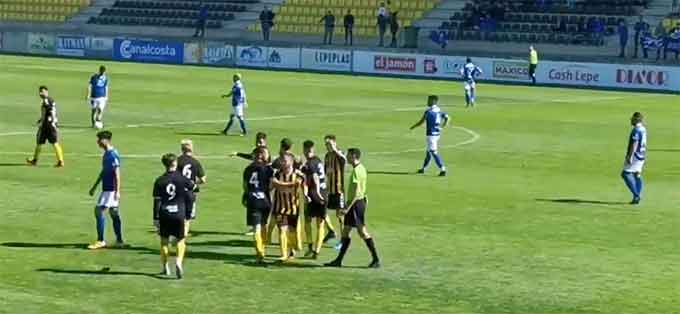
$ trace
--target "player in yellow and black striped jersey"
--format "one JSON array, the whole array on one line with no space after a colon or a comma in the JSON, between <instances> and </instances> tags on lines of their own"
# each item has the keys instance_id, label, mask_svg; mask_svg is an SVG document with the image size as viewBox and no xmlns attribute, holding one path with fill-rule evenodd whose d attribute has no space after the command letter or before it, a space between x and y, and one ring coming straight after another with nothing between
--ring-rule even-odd
<instances>
[{"instance_id":1,"label":"player in yellow and black striped jersey","mask_svg":"<svg viewBox=\"0 0 680 314\"><path fill-rule=\"evenodd\" d=\"M57 113L56 102L49 96L49 92L47 86L39 86L39 95L41 99L41 116L38 122L39 128L36 137L36 145L33 157L32 159L27 159L27 163L32 166L37 165L38 159L43 145L48 142L54 146L57 159L57 163L55 167L59 168L64 166L63 150L59 142L59 137Z\"/></svg>"},{"instance_id":2,"label":"player in yellow and black striped jersey","mask_svg":"<svg viewBox=\"0 0 680 314\"><path fill-rule=\"evenodd\" d=\"M337 147L336 136L334 135L326 135L324 139L327 150L324 160L328 198L327 199L327 208L333 210L342 210L345 206L344 190L345 186L344 172L347 159L343 152ZM325 223L329 231L324 239L324 243L336 237L336 233L330 217L326 214ZM340 225L342 226L342 221L340 221Z\"/></svg>"},{"instance_id":3,"label":"player in yellow and black striped jersey","mask_svg":"<svg viewBox=\"0 0 680 314\"><path fill-rule=\"evenodd\" d=\"M280 167L272 179L271 188L272 208L272 212L276 219L279 230L279 242L281 250L281 261L286 261L295 254L290 254L289 247L297 248L301 245L297 238L297 228L299 216L300 203L301 199L300 196L306 188L304 182L304 178L300 173L295 171L293 167L293 155L287 154L281 157Z\"/></svg>"}]
</instances>

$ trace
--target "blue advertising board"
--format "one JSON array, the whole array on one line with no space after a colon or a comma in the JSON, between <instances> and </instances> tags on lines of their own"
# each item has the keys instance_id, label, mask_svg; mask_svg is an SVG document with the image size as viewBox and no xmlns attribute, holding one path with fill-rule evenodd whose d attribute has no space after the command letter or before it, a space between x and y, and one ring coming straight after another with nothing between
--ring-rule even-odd
<instances>
[{"instance_id":1,"label":"blue advertising board","mask_svg":"<svg viewBox=\"0 0 680 314\"><path fill-rule=\"evenodd\" d=\"M154 41L121 39L115 39L113 47L113 58L116 60L128 61L149 62L174 63L179 64L183 63L184 59L183 55L184 49L183 43L177 42L170 42Z\"/></svg>"}]
</instances>

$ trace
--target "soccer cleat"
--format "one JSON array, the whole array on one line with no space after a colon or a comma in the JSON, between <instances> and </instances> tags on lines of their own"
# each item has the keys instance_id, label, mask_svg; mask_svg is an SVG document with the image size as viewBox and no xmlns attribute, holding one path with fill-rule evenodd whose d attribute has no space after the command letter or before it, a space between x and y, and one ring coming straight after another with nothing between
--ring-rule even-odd
<instances>
[{"instance_id":1,"label":"soccer cleat","mask_svg":"<svg viewBox=\"0 0 680 314\"><path fill-rule=\"evenodd\" d=\"M342 265L341 261L337 260L334 260L330 262L323 265L325 267L335 267L339 268L343 266Z\"/></svg>"},{"instance_id":2,"label":"soccer cleat","mask_svg":"<svg viewBox=\"0 0 680 314\"><path fill-rule=\"evenodd\" d=\"M373 260L368 266L368 268L376 269L381 267L381 264L379 260Z\"/></svg>"},{"instance_id":3,"label":"soccer cleat","mask_svg":"<svg viewBox=\"0 0 680 314\"><path fill-rule=\"evenodd\" d=\"M251 229L243 234L246 236L253 236L255 231L255 230L251 228Z\"/></svg>"},{"instance_id":4,"label":"soccer cleat","mask_svg":"<svg viewBox=\"0 0 680 314\"><path fill-rule=\"evenodd\" d=\"M441 171L439 174L440 177L444 177L447 176L447 172L445 171Z\"/></svg>"},{"instance_id":5,"label":"soccer cleat","mask_svg":"<svg viewBox=\"0 0 680 314\"><path fill-rule=\"evenodd\" d=\"M37 164L37 160L35 159L26 159L27 165L32 166L36 166Z\"/></svg>"},{"instance_id":6,"label":"soccer cleat","mask_svg":"<svg viewBox=\"0 0 680 314\"><path fill-rule=\"evenodd\" d=\"M166 276L170 276L171 274L169 267L166 263L162 268L161 272L158 274Z\"/></svg>"},{"instance_id":7,"label":"soccer cleat","mask_svg":"<svg viewBox=\"0 0 680 314\"><path fill-rule=\"evenodd\" d=\"M114 245L113 247L116 248L121 249L125 248L129 248L130 246L130 245L122 241L117 241Z\"/></svg>"},{"instance_id":8,"label":"soccer cleat","mask_svg":"<svg viewBox=\"0 0 680 314\"><path fill-rule=\"evenodd\" d=\"M327 233L324 238L323 241L324 244L328 242L330 240L336 238L336 236L335 232L331 231Z\"/></svg>"},{"instance_id":9,"label":"soccer cleat","mask_svg":"<svg viewBox=\"0 0 680 314\"><path fill-rule=\"evenodd\" d=\"M425 173L424 169L420 169L415 173L420 174L424 174Z\"/></svg>"},{"instance_id":10,"label":"soccer cleat","mask_svg":"<svg viewBox=\"0 0 680 314\"><path fill-rule=\"evenodd\" d=\"M629 203L632 205L638 205L640 203L641 199L642 198L636 197Z\"/></svg>"},{"instance_id":11,"label":"soccer cleat","mask_svg":"<svg viewBox=\"0 0 680 314\"><path fill-rule=\"evenodd\" d=\"M183 278L184 275L182 266L178 265L176 265L176 273L175 273L178 280Z\"/></svg>"},{"instance_id":12,"label":"soccer cleat","mask_svg":"<svg viewBox=\"0 0 680 314\"><path fill-rule=\"evenodd\" d=\"M57 164L56 163L54 167L57 168L63 168L65 165L63 161L58 161Z\"/></svg>"},{"instance_id":13,"label":"soccer cleat","mask_svg":"<svg viewBox=\"0 0 680 314\"><path fill-rule=\"evenodd\" d=\"M103 241L98 241L92 244L88 245L88 249L93 250L101 249L106 248L106 243Z\"/></svg>"},{"instance_id":14,"label":"soccer cleat","mask_svg":"<svg viewBox=\"0 0 680 314\"><path fill-rule=\"evenodd\" d=\"M318 259L319 253L317 252L313 252L311 256L311 259L316 260Z\"/></svg>"}]
</instances>

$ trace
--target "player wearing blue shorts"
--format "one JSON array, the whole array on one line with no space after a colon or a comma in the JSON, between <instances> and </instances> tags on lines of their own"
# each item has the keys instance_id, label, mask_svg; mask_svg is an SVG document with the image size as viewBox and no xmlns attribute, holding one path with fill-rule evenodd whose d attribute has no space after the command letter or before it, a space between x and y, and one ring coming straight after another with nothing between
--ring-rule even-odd
<instances>
[{"instance_id":1,"label":"player wearing blue shorts","mask_svg":"<svg viewBox=\"0 0 680 314\"><path fill-rule=\"evenodd\" d=\"M425 123L426 125L426 137L427 143L426 154L423 167L416 173L423 174L428 166L433 157L440 170L439 176L446 176L446 169L438 152L438 144L441 133L441 128L446 126L449 120L449 116L438 107L438 96L434 95L430 95L428 98L428 108L418 122L411 127L411 131Z\"/></svg>"},{"instance_id":2,"label":"player wearing blue shorts","mask_svg":"<svg viewBox=\"0 0 680 314\"><path fill-rule=\"evenodd\" d=\"M635 112L631 118L632 129L629 138L627 152L622 173L622 177L626 185L633 195L633 198L630 204L639 204L641 199L641 195L643 187L642 174L643 167L646 159L647 137L647 133L646 128L643 123L643 115L639 112Z\"/></svg>"},{"instance_id":3,"label":"player wearing blue shorts","mask_svg":"<svg viewBox=\"0 0 680 314\"><path fill-rule=\"evenodd\" d=\"M482 70L477 66L473 64L470 58L467 58L466 63L460 72L464 82L465 96L466 103L466 107L474 107L475 103L476 95L476 77L482 74Z\"/></svg>"},{"instance_id":4,"label":"player wearing blue shorts","mask_svg":"<svg viewBox=\"0 0 680 314\"><path fill-rule=\"evenodd\" d=\"M234 83L231 92L221 97L226 98L231 97L232 101L232 112L230 115L229 121L226 126L222 133L226 136L233 124L233 119L236 117L239 121L241 129L241 135L246 135L247 133L244 115L244 109L247 105L246 92L244 87L241 81L242 77L241 74L236 73L233 77L233 81Z\"/></svg>"},{"instance_id":5,"label":"player wearing blue shorts","mask_svg":"<svg viewBox=\"0 0 680 314\"><path fill-rule=\"evenodd\" d=\"M99 184L102 183L102 191L99 196L94 212L95 212L97 235L97 241L87 247L90 249L101 249L107 246L104 240L105 222L105 212L108 210L113 222L113 227L116 237L116 247L121 247L125 246L122 235L122 222L120 216L119 210L121 178L120 171L120 158L118 153L111 143L112 133L108 131L102 131L97 133L97 139L98 146L104 150L102 161L102 169L96 181L88 193L93 197Z\"/></svg>"}]
</instances>

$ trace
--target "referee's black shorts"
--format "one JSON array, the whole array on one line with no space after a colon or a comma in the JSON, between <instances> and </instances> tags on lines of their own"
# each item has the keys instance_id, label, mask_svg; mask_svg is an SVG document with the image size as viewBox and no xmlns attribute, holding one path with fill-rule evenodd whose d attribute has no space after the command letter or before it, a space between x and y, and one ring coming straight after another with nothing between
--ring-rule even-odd
<instances>
[{"instance_id":1,"label":"referee's black shorts","mask_svg":"<svg viewBox=\"0 0 680 314\"><path fill-rule=\"evenodd\" d=\"M366 207L367 203L365 198L360 200L355 201L351 208L350 208L345 216L344 221L344 225L350 227L357 227L365 225L365 215Z\"/></svg>"},{"instance_id":2,"label":"referee's black shorts","mask_svg":"<svg viewBox=\"0 0 680 314\"><path fill-rule=\"evenodd\" d=\"M532 77L535 75L537 67L537 64L530 64L529 67L529 76Z\"/></svg>"}]
</instances>

